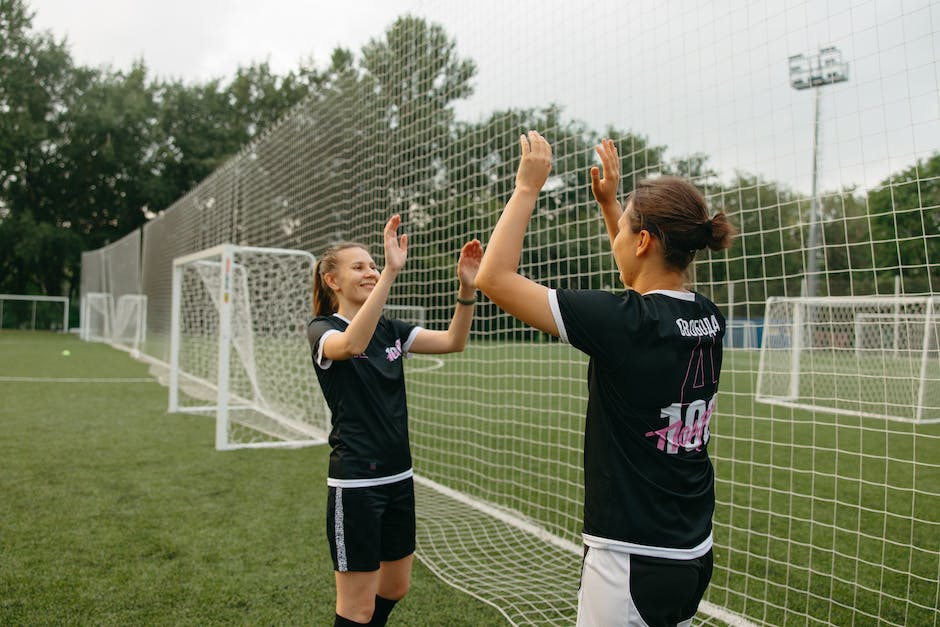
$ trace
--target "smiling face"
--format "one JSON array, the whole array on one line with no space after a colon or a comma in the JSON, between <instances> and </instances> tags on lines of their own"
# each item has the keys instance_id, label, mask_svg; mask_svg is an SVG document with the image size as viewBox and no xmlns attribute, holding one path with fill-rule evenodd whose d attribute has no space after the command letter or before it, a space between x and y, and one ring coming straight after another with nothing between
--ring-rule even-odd
<instances>
[{"instance_id":1,"label":"smiling face","mask_svg":"<svg viewBox=\"0 0 940 627\"><path fill-rule=\"evenodd\" d=\"M374 288L379 278L379 273L376 265L370 254L364 249L357 247L350 247L337 252L337 260L335 266L335 270L327 274L325 278L328 286L332 289L341 304L345 301L359 308L366 300Z\"/></svg>"}]
</instances>

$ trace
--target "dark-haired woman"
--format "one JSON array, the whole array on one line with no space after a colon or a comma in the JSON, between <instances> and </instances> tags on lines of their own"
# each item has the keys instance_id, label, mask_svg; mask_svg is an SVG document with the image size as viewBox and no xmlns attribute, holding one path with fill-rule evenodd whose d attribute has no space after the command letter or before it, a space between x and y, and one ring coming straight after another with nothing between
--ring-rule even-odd
<instances>
[{"instance_id":1,"label":"dark-haired woman","mask_svg":"<svg viewBox=\"0 0 940 627\"><path fill-rule=\"evenodd\" d=\"M596 147L604 171L591 169L592 189L604 217L614 257L625 291L619 294L593 290L549 289L517 273L525 232L539 192L551 169L551 146L535 131L520 137L522 154L514 191L488 243L476 282L481 291L509 314L568 343L590 356L584 451L585 494L583 536L585 548L578 608L578 626L620 626L689 625L712 576L712 518L714 507L714 472L707 450L721 366L725 321L717 307L704 296L685 289L686 271L697 250L728 248L736 231L723 213L710 217L702 194L685 180L669 177L644 180L628 195L625 210L617 199L621 160L611 139Z\"/></svg>"},{"instance_id":2,"label":"dark-haired woman","mask_svg":"<svg viewBox=\"0 0 940 627\"><path fill-rule=\"evenodd\" d=\"M408 591L415 544L415 509L403 360L410 353L438 354L462 351L468 338L475 301L475 280L483 250L477 239L464 244L458 262L459 287L454 315L447 331L433 331L381 315L393 282L404 266L407 254L407 235L397 236L400 217L394 214L384 228L385 266L380 273L367 248L357 243L338 244L322 255L317 263L313 297L315 318L307 328L316 374L332 414L331 451L328 478L327 534L334 566L337 591L335 625L385 625L392 608Z\"/></svg>"}]
</instances>

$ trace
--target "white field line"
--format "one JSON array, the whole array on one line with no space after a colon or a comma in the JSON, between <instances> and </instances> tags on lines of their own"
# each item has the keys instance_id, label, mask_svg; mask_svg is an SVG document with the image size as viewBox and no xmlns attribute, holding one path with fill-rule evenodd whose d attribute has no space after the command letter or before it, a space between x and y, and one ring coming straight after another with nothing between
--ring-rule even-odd
<instances>
[{"instance_id":1,"label":"white field line","mask_svg":"<svg viewBox=\"0 0 940 627\"><path fill-rule=\"evenodd\" d=\"M40 383L152 383L156 380L152 378L93 378L49 377L29 377L7 376L0 376L0 382L17 382Z\"/></svg>"},{"instance_id":2,"label":"white field line","mask_svg":"<svg viewBox=\"0 0 940 627\"><path fill-rule=\"evenodd\" d=\"M415 360L430 360L432 363L428 366L412 366L410 363L407 369L408 372L426 372L436 370L442 368L444 365L444 361L439 358L421 354L413 354L408 358L411 363Z\"/></svg>"}]
</instances>

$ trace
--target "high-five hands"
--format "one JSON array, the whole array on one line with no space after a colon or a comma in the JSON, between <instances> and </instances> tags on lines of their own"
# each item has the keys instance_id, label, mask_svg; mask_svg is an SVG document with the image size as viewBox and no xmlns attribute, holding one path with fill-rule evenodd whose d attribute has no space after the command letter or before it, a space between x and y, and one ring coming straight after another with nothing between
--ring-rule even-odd
<instances>
[{"instance_id":1,"label":"high-five hands","mask_svg":"<svg viewBox=\"0 0 940 627\"><path fill-rule=\"evenodd\" d=\"M600 144L595 146L595 150L600 158L603 171L603 179L597 166L593 166L590 171L592 192L597 202L603 207L608 207L617 202L617 193L621 176L621 161L616 147L612 139L603 139Z\"/></svg>"},{"instance_id":2,"label":"high-five hands","mask_svg":"<svg viewBox=\"0 0 940 627\"><path fill-rule=\"evenodd\" d=\"M549 142L536 131L529 131L528 136L520 135L521 155L520 162L516 177L516 189L521 191L538 192L546 181L551 169L551 162L552 150Z\"/></svg>"},{"instance_id":3,"label":"high-five hands","mask_svg":"<svg viewBox=\"0 0 940 627\"><path fill-rule=\"evenodd\" d=\"M478 273L483 253L483 248L479 240L475 239L466 243L461 250L458 262L458 275L461 285L472 289L476 289L476 277Z\"/></svg>"},{"instance_id":4,"label":"high-five hands","mask_svg":"<svg viewBox=\"0 0 940 627\"><path fill-rule=\"evenodd\" d=\"M386 267L398 273L404 266L407 256L407 242L408 236L404 233L399 240L397 230L401 222L401 216L397 214L390 217L384 228L384 241L385 261Z\"/></svg>"}]
</instances>

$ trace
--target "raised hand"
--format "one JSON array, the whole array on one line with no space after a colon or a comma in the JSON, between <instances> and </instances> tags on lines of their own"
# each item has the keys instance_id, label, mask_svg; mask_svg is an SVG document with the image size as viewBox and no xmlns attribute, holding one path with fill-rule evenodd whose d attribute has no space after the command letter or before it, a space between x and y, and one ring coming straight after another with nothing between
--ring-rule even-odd
<instances>
[{"instance_id":1,"label":"raised hand","mask_svg":"<svg viewBox=\"0 0 940 627\"><path fill-rule=\"evenodd\" d=\"M384 241L385 261L386 267L396 272L400 271L404 266L407 256L407 235L403 234L399 241L397 230L400 225L401 221L400 215L394 214L387 222L384 229Z\"/></svg>"},{"instance_id":2,"label":"raised hand","mask_svg":"<svg viewBox=\"0 0 940 627\"><path fill-rule=\"evenodd\" d=\"M475 289L476 287L476 279L483 253L483 248L479 240L475 239L465 244L462 248L457 267L460 284L465 287Z\"/></svg>"},{"instance_id":3,"label":"raised hand","mask_svg":"<svg viewBox=\"0 0 940 627\"><path fill-rule=\"evenodd\" d=\"M616 147L612 139L603 139L600 144L595 146L595 150L600 158L603 169L603 179L597 166L593 166L590 171L592 192L597 202L604 208L617 202L617 193L621 176L621 161Z\"/></svg>"},{"instance_id":4,"label":"raised hand","mask_svg":"<svg viewBox=\"0 0 940 627\"><path fill-rule=\"evenodd\" d=\"M524 134L520 136L521 154L520 162L516 177L516 188L520 190L538 192L544 184L551 170L551 162L552 152L550 144L537 131L530 131L527 138Z\"/></svg>"}]
</instances>

